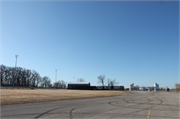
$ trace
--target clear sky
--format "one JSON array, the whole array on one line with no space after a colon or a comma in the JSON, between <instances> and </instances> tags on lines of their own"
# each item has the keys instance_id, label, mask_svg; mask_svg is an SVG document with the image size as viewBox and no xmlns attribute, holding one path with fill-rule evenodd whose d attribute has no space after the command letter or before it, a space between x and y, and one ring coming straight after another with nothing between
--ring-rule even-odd
<instances>
[{"instance_id":1,"label":"clear sky","mask_svg":"<svg viewBox=\"0 0 180 119\"><path fill-rule=\"evenodd\" d=\"M91 83L91 85L97 85L97 76L104 75L108 78L115 79L119 82L119 85L124 85L126 89L132 83L141 86L152 86L156 82L162 87L166 87L173 88L175 83L179 83L179 2L175 1L176 2L144 2L140 1L130 2L118 1L114 2L106 1L87 1L41 1L37 2L7 1L1 1L1 64L8 66L15 66L15 54L19 55L18 59L17 66L29 69L33 69L40 73L41 76L49 76L54 83L55 79L55 69L57 69L57 79L66 81L67 82L73 81L73 75L75 79L82 78Z\"/></svg>"}]
</instances>

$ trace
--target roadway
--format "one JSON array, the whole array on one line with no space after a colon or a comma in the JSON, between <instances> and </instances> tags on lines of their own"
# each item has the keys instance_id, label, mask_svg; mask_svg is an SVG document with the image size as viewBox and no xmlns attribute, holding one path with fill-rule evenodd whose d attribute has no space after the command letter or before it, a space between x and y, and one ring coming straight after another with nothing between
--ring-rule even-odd
<instances>
[{"instance_id":1,"label":"roadway","mask_svg":"<svg viewBox=\"0 0 180 119\"><path fill-rule=\"evenodd\" d=\"M49 102L35 103L22 104L12 105L1 106L1 117L2 119L9 118L39 118L43 119L50 118L63 118L67 119L80 118L85 119L83 118L95 119L100 118L104 119L115 118L122 118L129 119L136 118L163 119L179 119L180 117L180 106L179 93L171 92L151 92L133 91L132 94L110 97L97 98L85 99L72 100L60 101Z\"/></svg>"}]
</instances>

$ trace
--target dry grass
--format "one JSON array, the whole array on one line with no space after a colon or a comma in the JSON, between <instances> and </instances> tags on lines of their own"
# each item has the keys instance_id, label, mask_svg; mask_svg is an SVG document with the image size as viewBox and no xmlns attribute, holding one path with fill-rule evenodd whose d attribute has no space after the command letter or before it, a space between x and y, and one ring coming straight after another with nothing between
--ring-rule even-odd
<instances>
[{"instance_id":1,"label":"dry grass","mask_svg":"<svg viewBox=\"0 0 180 119\"><path fill-rule=\"evenodd\" d=\"M124 94L131 94L130 92L122 91L114 91L102 90L104 91L96 90L70 90L62 89L58 90L48 89L50 90L44 89L27 90L19 89L1 89L1 105L19 104L34 102L40 102L57 101L65 100L80 99L90 98L101 97L114 96L118 96Z\"/></svg>"}]
</instances>

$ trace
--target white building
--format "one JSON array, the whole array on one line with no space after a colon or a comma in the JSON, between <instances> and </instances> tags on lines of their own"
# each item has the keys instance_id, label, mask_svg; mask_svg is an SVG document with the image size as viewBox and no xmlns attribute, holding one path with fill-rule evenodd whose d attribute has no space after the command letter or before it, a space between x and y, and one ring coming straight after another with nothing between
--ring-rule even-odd
<instances>
[{"instance_id":1,"label":"white building","mask_svg":"<svg viewBox=\"0 0 180 119\"><path fill-rule=\"evenodd\" d=\"M132 83L129 88L129 91L133 91L134 89L134 83Z\"/></svg>"},{"instance_id":2,"label":"white building","mask_svg":"<svg viewBox=\"0 0 180 119\"><path fill-rule=\"evenodd\" d=\"M155 83L154 84L154 91L159 91L159 84Z\"/></svg>"}]
</instances>

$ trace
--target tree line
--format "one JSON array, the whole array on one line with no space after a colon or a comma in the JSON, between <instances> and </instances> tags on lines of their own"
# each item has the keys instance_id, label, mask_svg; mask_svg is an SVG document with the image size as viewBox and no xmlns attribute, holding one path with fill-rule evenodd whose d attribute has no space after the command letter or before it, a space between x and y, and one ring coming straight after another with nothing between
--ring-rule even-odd
<instances>
[{"instance_id":1,"label":"tree line","mask_svg":"<svg viewBox=\"0 0 180 119\"><path fill-rule=\"evenodd\" d=\"M105 79L105 75L100 75L96 78L98 78L98 84L101 84L103 87L104 90L104 86L116 86L114 85L118 84L120 83L115 80L117 79L111 79L109 78Z\"/></svg>"},{"instance_id":2,"label":"tree line","mask_svg":"<svg viewBox=\"0 0 180 119\"><path fill-rule=\"evenodd\" d=\"M21 67L11 67L3 65L0 65L0 70L1 86L15 86L32 87L36 87L57 88L60 84L61 86L61 88L67 88L67 82L63 81L64 80L59 80L53 83L52 85L51 80L48 76L41 77L39 73L37 71L23 68ZM115 81L117 80L115 79L111 80L109 77L106 81L105 76L106 75L101 75L99 76L98 77L98 83L102 85L104 87L107 83L107 86L114 86L119 83ZM80 78L76 80L78 81L76 82L84 82L86 81L82 78Z\"/></svg>"},{"instance_id":3,"label":"tree line","mask_svg":"<svg viewBox=\"0 0 180 119\"><path fill-rule=\"evenodd\" d=\"M51 82L51 79L47 76L41 77L39 73L37 71L23 68L21 67L9 67L4 65L0 65L0 70L1 86L15 86L32 87L45 87L50 88L54 87L55 88L59 86L57 85L61 85L61 88L66 88L67 82L65 82L62 80L60 80L56 82L55 81L53 85Z\"/></svg>"}]
</instances>

